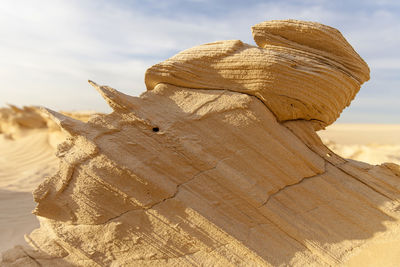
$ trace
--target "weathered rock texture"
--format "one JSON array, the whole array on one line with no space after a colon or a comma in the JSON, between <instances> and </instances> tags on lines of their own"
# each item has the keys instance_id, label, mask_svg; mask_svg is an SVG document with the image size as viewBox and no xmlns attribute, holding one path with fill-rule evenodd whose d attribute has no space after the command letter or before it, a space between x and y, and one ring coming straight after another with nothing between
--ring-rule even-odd
<instances>
[{"instance_id":1,"label":"weathered rock texture","mask_svg":"<svg viewBox=\"0 0 400 267\"><path fill-rule=\"evenodd\" d=\"M367 65L353 49L336 29L323 25L314 23L289 20L266 22L252 26L254 38L259 47L245 44L238 40L222 41L203 45L186 50L165 61L155 65L147 70L145 80L148 90L154 89L158 84L168 84L195 89L224 90L244 93L255 96L261 100L273 113L280 122L299 119L315 121L316 130L330 124L337 119L341 111L348 105L358 91L362 83L369 79L369 69Z\"/></svg>"},{"instance_id":2,"label":"weathered rock texture","mask_svg":"<svg viewBox=\"0 0 400 267\"><path fill-rule=\"evenodd\" d=\"M58 156L61 160L59 172L42 183L33 194L38 205L34 211L42 226L26 237L36 251L19 247L4 254L4 265L13 265L23 261L41 265L132 266L233 266L266 266L270 265L319 266L344 264L373 243L399 242L400 219L399 192L400 168L394 164L375 166L344 160L323 145L314 131L333 122L354 97L362 83L368 79L369 71L367 66L336 29L315 23L289 20L265 22L252 28L258 48L238 41L223 41L192 48L150 68L146 74L146 84L149 90L138 98L125 95L109 87L92 84L103 96L115 112L108 115L99 115L85 123L51 111L46 111L71 137L59 147Z\"/></svg>"}]
</instances>

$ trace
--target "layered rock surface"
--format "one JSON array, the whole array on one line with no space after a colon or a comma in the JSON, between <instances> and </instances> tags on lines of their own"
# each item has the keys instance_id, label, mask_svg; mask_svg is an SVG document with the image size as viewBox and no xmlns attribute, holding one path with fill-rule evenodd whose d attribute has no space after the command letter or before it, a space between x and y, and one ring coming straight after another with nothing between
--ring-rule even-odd
<instances>
[{"instance_id":1,"label":"layered rock surface","mask_svg":"<svg viewBox=\"0 0 400 267\"><path fill-rule=\"evenodd\" d=\"M184 51L165 61L155 65L147 70L145 80L148 90L152 89L158 84L163 83L195 89L225 90L245 93L259 98L273 113L279 122L300 119L314 121L315 128L320 129L334 122L338 117L343 109L350 104L362 83L369 79L369 69L367 65L347 42L338 30L317 23L289 20L287 21L271 21L258 24L252 27L253 35L259 47L245 44L239 40L221 41L195 47Z\"/></svg>"},{"instance_id":2,"label":"layered rock surface","mask_svg":"<svg viewBox=\"0 0 400 267\"><path fill-rule=\"evenodd\" d=\"M18 247L3 254L3 265L8 266L23 264L54 266L72 265L85 266L271 266L289 265L300 266L340 265L353 260L370 246L400 242L399 166L394 164L376 166L344 160L324 146L314 131L332 123L355 96L360 86L369 76L368 67L337 30L320 24L290 20L266 22L252 27L258 48L238 41L223 41L192 48L150 68L145 77L148 90L138 98L125 95L112 88L91 83L103 96L115 112L107 115L97 115L85 123L49 110L44 111L71 137L57 149L61 163L57 174L46 179L33 193L38 204L34 212L42 225L26 237L34 249ZM398 255L399 248L391 247L387 254Z\"/></svg>"}]
</instances>

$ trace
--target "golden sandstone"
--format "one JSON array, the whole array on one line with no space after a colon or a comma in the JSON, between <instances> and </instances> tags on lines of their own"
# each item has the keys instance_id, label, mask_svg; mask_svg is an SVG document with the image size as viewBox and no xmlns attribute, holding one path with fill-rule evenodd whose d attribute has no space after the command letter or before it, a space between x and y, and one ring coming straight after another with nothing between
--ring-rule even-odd
<instances>
[{"instance_id":1,"label":"golden sandstone","mask_svg":"<svg viewBox=\"0 0 400 267\"><path fill-rule=\"evenodd\" d=\"M400 185L400 167L394 164L376 166L344 159L330 151L321 141L315 131L333 123L354 98L362 83L369 79L369 68L337 30L318 23L287 20L262 22L251 29L258 47L234 40L211 43L188 49L148 69L145 78L148 91L137 97L131 97L111 88L90 82L102 95L114 110L111 114L94 116L86 123L50 110L43 110L44 115L52 118L70 137L58 147L59 171L44 181L33 193L37 206L34 211L42 225L26 237L33 249L18 247L3 253L3 266L37 266L309 266L365 265L366 254L379 251L369 263L386 263L400 254Z\"/></svg>"}]
</instances>

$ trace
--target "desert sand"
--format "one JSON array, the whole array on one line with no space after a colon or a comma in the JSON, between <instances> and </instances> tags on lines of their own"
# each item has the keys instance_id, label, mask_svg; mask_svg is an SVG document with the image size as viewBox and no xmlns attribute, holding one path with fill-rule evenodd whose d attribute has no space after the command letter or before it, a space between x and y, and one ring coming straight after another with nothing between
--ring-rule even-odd
<instances>
[{"instance_id":1,"label":"desert sand","mask_svg":"<svg viewBox=\"0 0 400 267\"><path fill-rule=\"evenodd\" d=\"M392 162L400 165L400 125L382 124L335 124L328 127L327 130L317 132L325 144L336 153L343 157L365 162L372 164L381 164L385 162Z\"/></svg>"},{"instance_id":2,"label":"desert sand","mask_svg":"<svg viewBox=\"0 0 400 267\"><path fill-rule=\"evenodd\" d=\"M39 226L39 222L32 212L35 207L35 203L33 200L32 192L45 178L54 174L58 168L59 161L56 155L56 151L57 145L65 140L67 136L61 132L61 129L54 123L43 115L39 108L35 107L28 107L20 108L11 105L9 108L4 108L0 109L0 200L0 251L5 251L12 248L17 245L22 245L26 244L24 236ZM65 114L83 121L87 121L89 117L95 114L92 110L84 112L62 112Z\"/></svg>"},{"instance_id":3,"label":"desert sand","mask_svg":"<svg viewBox=\"0 0 400 267\"><path fill-rule=\"evenodd\" d=\"M85 121L47 109L34 108L2 110L1 145L9 152L3 162L4 188L12 189L11 197L19 197L17 192L34 188L33 195L36 205L33 211L40 223L40 228L25 211L35 206L25 200L15 214L21 214L28 245L17 246L4 252L2 264L6 266L288 266L322 266L397 265L400 253L400 167L394 163L370 164L348 159L334 152L344 143L345 134L330 134L329 127L352 101L362 84L370 78L367 65L336 29L318 23L286 20L263 22L252 27L253 35L258 46L252 46L237 40L215 42L188 49L148 69L145 76L147 91L139 97L130 97L108 86L102 86L90 81L114 111L110 114L95 114ZM8 215L7 232L18 243L23 230L9 227L15 219ZM327 128L321 135L332 148L326 147L315 131ZM358 129L347 130L339 125L335 131L346 131L351 138ZM39 169L25 179L24 168L29 175L34 166ZM10 208L10 201L0 203L2 208ZM364 143L354 143L360 146L370 144L363 136ZM12 244L2 244L7 249ZM32 153L40 149L40 155Z\"/></svg>"},{"instance_id":4,"label":"desert sand","mask_svg":"<svg viewBox=\"0 0 400 267\"><path fill-rule=\"evenodd\" d=\"M47 138L47 133L41 130L30 132L26 137L16 140L5 139L1 134L0 149L0 215L0 238L1 236L0 250L4 251L17 245L25 243L24 238L24 234L28 233L39 226L37 219L31 212L35 206L32 196L32 191L43 181L44 177L51 175L57 170L57 160L54 149L49 145Z\"/></svg>"},{"instance_id":5,"label":"desert sand","mask_svg":"<svg viewBox=\"0 0 400 267\"><path fill-rule=\"evenodd\" d=\"M22 109L12 106L9 108L0 109L0 196L0 250L4 251L20 244L25 244L24 235L30 232L39 226L39 222L31 212L35 206L32 196L32 192L46 177L55 173L58 167L58 160L55 154L56 146L64 137L60 130L55 124L48 121L40 115L39 109L32 107L27 107Z\"/></svg>"}]
</instances>

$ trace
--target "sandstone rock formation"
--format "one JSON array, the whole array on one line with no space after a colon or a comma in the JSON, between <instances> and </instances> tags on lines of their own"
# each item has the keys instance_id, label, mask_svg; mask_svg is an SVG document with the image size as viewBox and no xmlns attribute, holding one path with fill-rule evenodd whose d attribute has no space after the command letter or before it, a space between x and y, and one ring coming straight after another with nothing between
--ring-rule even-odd
<instances>
[{"instance_id":1,"label":"sandstone rock formation","mask_svg":"<svg viewBox=\"0 0 400 267\"><path fill-rule=\"evenodd\" d=\"M399 255L400 244L400 183L400 167L394 164L375 166L343 159L325 147L315 132L336 120L343 108L349 105L362 84L369 78L369 68L337 30L317 23L290 20L264 22L253 27L253 34L259 48L237 41L223 41L194 47L150 68L145 78L148 91L139 97L131 97L111 88L90 82L102 95L113 109L113 113L94 117L85 123L50 110L44 110L71 137L57 149L61 163L57 174L46 179L33 193L38 205L34 211L42 226L26 237L34 249L18 247L3 254L3 265L16 266L24 264L51 266L191 266L322 266L360 263L358 256L372 246L389 246L384 256L376 255L375 260L382 263Z\"/></svg>"},{"instance_id":2,"label":"sandstone rock formation","mask_svg":"<svg viewBox=\"0 0 400 267\"><path fill-rule=\"evenodd\" d=\"M369 79L369 69L367 65L353 49L336 29L319 24L289 20L281 21L265 22L252 27L253 35L258 47L242 43L240 40L222 41L203 45L186 50L165 61L155 65L147 70L145 80L148 90L152 90L159 84L168 84L195 89L225 90L244 93L255 96L263 102L273 113L280 122L299 119L315 121L316 130L330 124L337 119L341 111L348 105L358 91L362 83Z\"/></svg>"}]
</instances>

